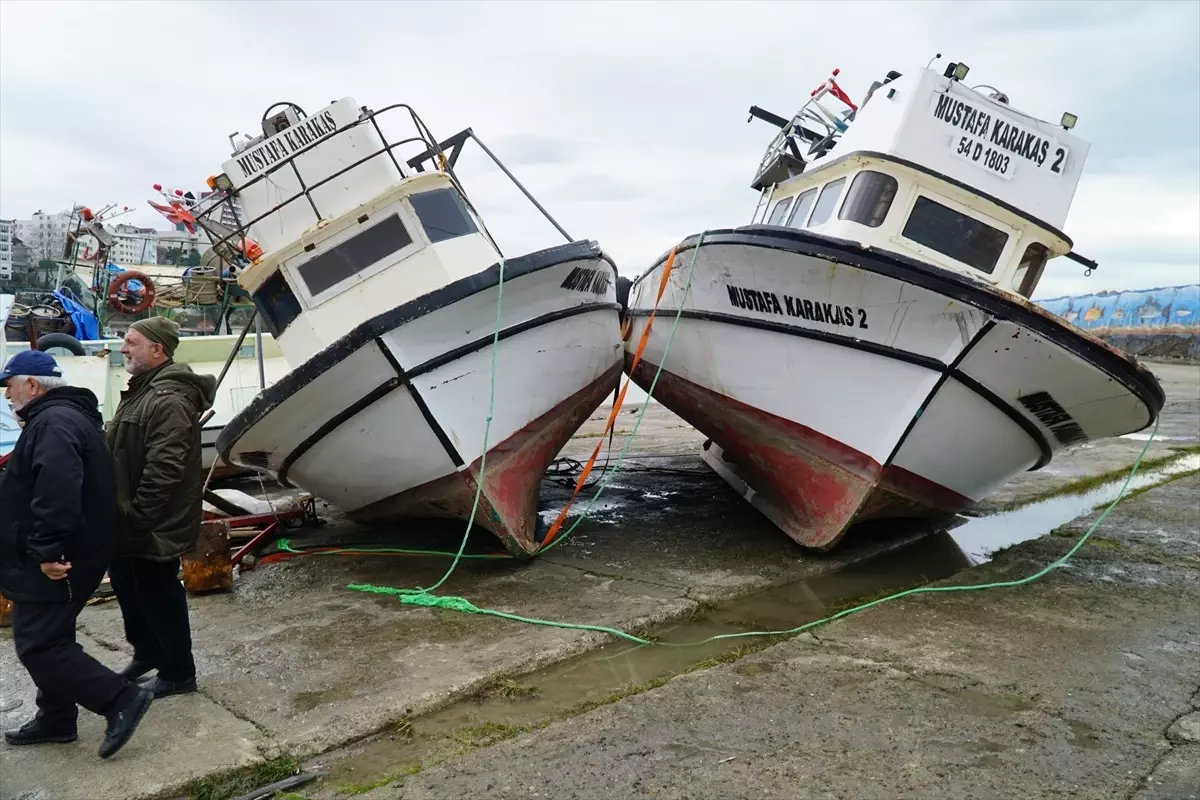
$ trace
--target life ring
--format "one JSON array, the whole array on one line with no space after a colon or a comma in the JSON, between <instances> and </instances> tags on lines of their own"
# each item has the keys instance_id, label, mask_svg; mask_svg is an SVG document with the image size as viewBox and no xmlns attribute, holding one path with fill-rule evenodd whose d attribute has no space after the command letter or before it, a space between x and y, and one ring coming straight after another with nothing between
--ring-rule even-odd
<instances>
[{"instance_id":1,"label":"life ring","mask_svg":"<svg viewBox=\"0 0 1200 800\"><path fill-rule=\"evenodd\" d=\"M124 271L110 283L107 293L108 302L113 309L128 314L137 314L147 309L154 303L156 291L152 281L143 273L135 271ZM137 304L124 303L120 298L120 293L127 283L132 280L139 280L143 285L142 299Z\"/></svg>"},{"instance_id":2,"label":"life ring","mask_svg":"<svg viewBox=\"0 0 1200 800\"><path fill-rule=\"evenodd\" d=\"M54 348L64 348L76 356L84 356L88 353L81 342L75 337L65 333L56 332L37 336L37 349L44 352Z\"/></svg>"}]
</instances>

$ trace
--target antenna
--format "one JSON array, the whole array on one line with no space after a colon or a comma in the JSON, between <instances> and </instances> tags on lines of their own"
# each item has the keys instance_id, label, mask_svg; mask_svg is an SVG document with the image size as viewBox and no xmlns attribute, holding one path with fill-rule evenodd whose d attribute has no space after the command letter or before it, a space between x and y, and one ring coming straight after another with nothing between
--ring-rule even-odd
<instances>
[{"instance_id":1,"label":"antenna","mask_svg":"<svg viewBox=\"0 0 1200 800\"><path fill-rule=\"evenodd\" d=\"M931 66L933 62L941 58L942 54L939 52L931 59L927 65L926 70Z\"/></svg>"}]
</instances>

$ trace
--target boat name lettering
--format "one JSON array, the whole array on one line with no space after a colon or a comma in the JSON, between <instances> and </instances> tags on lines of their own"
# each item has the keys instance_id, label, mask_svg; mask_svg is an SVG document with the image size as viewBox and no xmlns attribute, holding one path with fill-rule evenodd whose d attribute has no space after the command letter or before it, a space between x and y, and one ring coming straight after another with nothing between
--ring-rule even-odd
<instances>
[{"instance_id":1,"label":"boat name lettering","mask_svg":"<svg viewBox=\"0 0 1200 800\"><path fill-rule=\"evenodd\" d=\"M337 126L331 111L325 111L317 116L307 119L285 130L280 134L261 145L256 149L237 158L236 161L247 177L250 177L334 132Z\"/></svg>"},{"instance_id":2,"label":"boat name lettering","mask_svg":"<svg viewBox=\"0 0 1200 800\"><path fill-rule=\"evenodd\" d=\"M608 289L610 283L608 271L600 270L579 267L574 267L561 284L561 288L577 291L588 292L603 296Z\"/></svg>"},{"instance_id":3,"label":"boat name lettering","mask_svg":"<svg viewBox=\"0 0 1200 800\"><path fill-rule=\"evenodd\" d=\"M800 318L815 322L868 329L866 310L860 308L856 308L782 294L783 301L773 292L727 285L728 296L731 305L737 308Z\"/></svg>"},{"instance_id":4,"label":"boat name lettering","mask_svg":"<svg viewBox=\"0 0 1200 800\"><path fill-rule=\"evenodd\" d=\"M1051 174L1060 175L1069 150L1051 137L1046 137L1036 130L1030 130L1006 118L998 117L946 93L937 94L932 110L934 117L964 132L966 136L952 137L951 148L954 153L986 167L990 171L1008 178L1009 160L1007 154L1041 168L1046 166Z\"/></svg>"},{"instance_id":5,"label":"boat name lettering","mask_svg":"<svg viewBox=\"0 0 1200 800\"><path fill-rule=\"evenodd\" d=\"M1081 427L1059 403L1048 392L1042 391L1018 398L1023 406L1037 417L1042 424L1049 428L1061 445L1066 446L1084 441L1088 438Z\"/></svg>"}]
</instances>

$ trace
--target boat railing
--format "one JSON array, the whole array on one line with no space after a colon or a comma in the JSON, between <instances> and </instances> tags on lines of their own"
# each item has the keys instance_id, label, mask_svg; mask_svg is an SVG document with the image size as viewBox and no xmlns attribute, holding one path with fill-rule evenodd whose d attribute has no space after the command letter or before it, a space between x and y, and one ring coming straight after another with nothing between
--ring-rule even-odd
<instances>
[{"instance_id":1,"label":"boat railing","mask_svg":"<svg viewBox=\"0 0 1200 800\"><path fill-rule=\"evenodd\" d=\"M374 112L362 107L359 119L330 135L298 149L240 187L221 186L218 178L214 187L225 195L195 215L196 220L209 232L213 250L225 258L229 245L246 254L253 226L294 203L306 200L319 221L325 219L313 195L316 190L384 154L389 158L401 178L409 177L396 155L397 148L415 144L425 145L423 151L402 163L415 172L425 172L424 163L429 162L446 174L463 200L479 219L484 233L499 253L497 245L454 171L462 147L468 139L474 139L491 159L569 242L574 240L565 231L469 128L439 143L413 108L400 102ZM372 126L382 145L368 154L311 184L306 184L296 164L297 159L318 147L364 125ZM244 220L242 214L237 215L238 227L231 234L225 225L214 225L226 203L233 203L241 192L290 167L301 189L252 219ZM397 110L407 111L417 134L390 142L379 123L379 116ZM249 263L258 259L247 257Z\"/></svg>"},{"instance_id":2,"label":"boat railing","mask_svg":"<svg viewBox=\"0 0 1200 800\"><path fill-rule=\"evenodd\" d=\"M857 114L858 107L835 81L840 69L833 69L831 76L810 92L809 98L792 119L788 120L755 107L750 108L751 115L781 128L767 148L756 172L753 185L760 190L777 182L779 177L789 177L802 171L807 161L820 157L831 150ZM843 110L833 110L821 101L829 102L827 98L834 98L842 104ZM802 154L798 141L808 144L808 150Z\"/></svg>"}]
</instances>

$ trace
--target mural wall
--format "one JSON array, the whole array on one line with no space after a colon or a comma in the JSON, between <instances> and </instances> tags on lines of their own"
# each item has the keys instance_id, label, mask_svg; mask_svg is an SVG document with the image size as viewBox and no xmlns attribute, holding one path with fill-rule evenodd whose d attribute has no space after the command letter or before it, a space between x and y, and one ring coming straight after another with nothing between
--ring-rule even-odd
<instances>
[{"instance_id":1,"label":"mural wall","mask_svg":"<svg viewBox=\"0 0 1200 800\"><path fill-rule=\"evenodd\" d=\"M1044 309L1134 355L1200 360L1200 283L1179 286L1054 298L1035 301Z\"/></svg>"}]
</instances>

